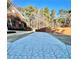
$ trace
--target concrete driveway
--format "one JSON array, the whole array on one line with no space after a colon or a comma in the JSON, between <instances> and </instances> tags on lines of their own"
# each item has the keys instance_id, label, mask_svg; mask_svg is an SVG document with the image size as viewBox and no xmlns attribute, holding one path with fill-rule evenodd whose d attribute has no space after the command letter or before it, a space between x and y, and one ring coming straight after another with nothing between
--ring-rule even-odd
<instances>
[{"instance_id":1,"label":"concrete driveway","mask_svg":"<svg viewBox=\"0 0 79 59\"><path fill-rule=\"evenodd\" d=\"M18 40L17 40L11 44L8 48L8 59L71 59L71 46L70 45L66 45L53 36L50 35L50 34L43 32L35 32L33 33Z\"/></svg>"}]
</instances>

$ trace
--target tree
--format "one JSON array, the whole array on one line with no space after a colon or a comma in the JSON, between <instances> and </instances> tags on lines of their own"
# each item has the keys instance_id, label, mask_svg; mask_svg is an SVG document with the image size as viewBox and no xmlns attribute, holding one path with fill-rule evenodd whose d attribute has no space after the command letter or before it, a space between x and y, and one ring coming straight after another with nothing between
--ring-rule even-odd
<instances>
[{"instance_id":1,"label":"tree","mask_svg":"<svg viewBox=\"0 0 79 59\"><path fill-rule=\"evenodd\" d=\"M65 22L64 18L60 18L56 21L61 25L59 26L64 26L64 22Z\"/></svg>"},{"instance_id":2,"label":"tree","mask_svg":"<svg viewBox=\"0 0 79 59\"><path fill-rule=\"evenodd\" d=\"M65 18L65 26L70 26L71 18L71 10L64 10Z\"/></svg>"},{"instance_id":3,"label":"tree","mask_svg":"<svg viewBox=\"0 0 79 59\"><path fill-rule=\"evenodd\" d=\"M56 11L53 9L51 12L51 17L54 19L56 15Z\"/></svg>"},{"instance_id":4,"label":"tree","mask_svg":"<svg viewBox=\"0 0 79 59\"><path fill-rule=\"evenodd\" d=\"M50 20L53 20L53 23L55 29L56 23L56 19L54 19L56 15L56 11L54 9L52 10L50 15L52 19Z\"/></svg>"},{"instance_id":5,"label":"tree","mask_svg":"<svg viewBox=\"0 0 79 59\"><path fill-rule=\"evenodd\" d=\"M60 17L64 18L65 19L64 24L66 26L70 26L71 18L71 10L66 10L62 9L60 10L59 11Z\"/></svg>"},{"instance_id":6,"label":"tree","mask_svg":"<svg viewBox=\"0 0 79 59\"><path fill-rule=\"evenodd\" d=\"M43 13L45 17L46 16L48 19L50 15L50 13L48 7L47 7L43 9Z\"/></svg>"},{"instance_id":7,"label":"tree","mask_svg":"<svg viewBox=\"0 0 79 59\"><path fill-rule=\"evenodd\" d=\"M46 22L47 21L46 23L48 27L49 26L50 20L50 13L48 7L45 7L43 10L43 14L46 18Z\"/></svg>"},{"instance_id":8,"label":"tree","mask_svg":"<svg viewBox=\"0 0 79 59\"><path fill-rule=\"evenodd\" d=\"M56 19L53 19L53 23L55 29L56 26Z\"/></svg>"},{"instance_id":9,"label":"tree","mask_svg":"<svg viewBox=\"0 0 79 59\"><path fill-rule=\"evenodd\" d=\"M37 14L37 9L34 7L30 5L30 6L25 7L20 9L26 16L25 17L27 16L29 20L30 24L31 27L31 25L32 19L30 19L36 12Z\"/></svg>"},{"instance_id":10,"label":"tree","mask_svg":"<svg viewBox=\"0 0 79 59\"><path fill-rule=\"evenodd\" d=\"M43 9L40 9L40 14L44 15L43 14L43 11L44 13Z\"/></svg>"},{"instance_id":11,"label":"tree","mask_svg":"<svg viewBox=\"0 0 79 59\"><path fill-rule=\"evenodd\" d=\"M34 7L30 5L30 6L25 7L23 8L19 8L19 10L20 10L25 13L25 14L29 16L35 12L36 14L37 10L35 7Z\"/></svg>"},{"instance_id":12,"label":"tree","mask_svg":"<svg viewBox=\"0 0 79 59\"><path fill-rule=\"evenodd\" d=\"M10 0L7 0L7 7L8 9L11 5L12 4Z\"/></svg>"},{"instance_id":13,"label":"tree","mask_svg":"<svg viewBox=\"0 0 79 59\"><path fill-rule=\"evenodd\" d=\"M64 14L63 9L60 9L59 11L60 17L63 17Z\"/></svg>"}]
</instances>

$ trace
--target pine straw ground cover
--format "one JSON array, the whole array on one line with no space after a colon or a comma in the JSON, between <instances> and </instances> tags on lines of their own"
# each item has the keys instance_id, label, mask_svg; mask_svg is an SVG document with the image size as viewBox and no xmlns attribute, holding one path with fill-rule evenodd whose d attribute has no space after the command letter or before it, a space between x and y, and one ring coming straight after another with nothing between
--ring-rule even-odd
<instances>
[{"instance_id":1,"label":"pine straw ground cover","mask_svg":"<svg viewBox=\"0 0 79 59\"><path fill-rule=\"evenodd\" d=\"M71 45L71 28L67 27L63 28L59 28L53 29L55 31L48 33L54 36L64 43L70 45Z\"/></svg>"}]
</instances>

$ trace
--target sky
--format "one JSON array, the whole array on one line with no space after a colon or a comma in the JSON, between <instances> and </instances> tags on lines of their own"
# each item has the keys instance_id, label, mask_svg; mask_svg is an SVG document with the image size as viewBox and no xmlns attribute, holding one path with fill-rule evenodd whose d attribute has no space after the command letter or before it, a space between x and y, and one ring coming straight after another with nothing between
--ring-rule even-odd
<instances>
[{"instance_id":1,"label":"sky","mask_svg":"<svg viewBox=\"0 0 79 59\"><path fill-rule=\"evenodd\" d=\"M57 13L60 9L70 10L71 8L71 0L12 0L12 1L16 6L21 7L27 7L25 6L31 5L38 8L39 9L43 8L48 7L50 11L53 9L55 9Z\"/></svg>"}]
</instances>

